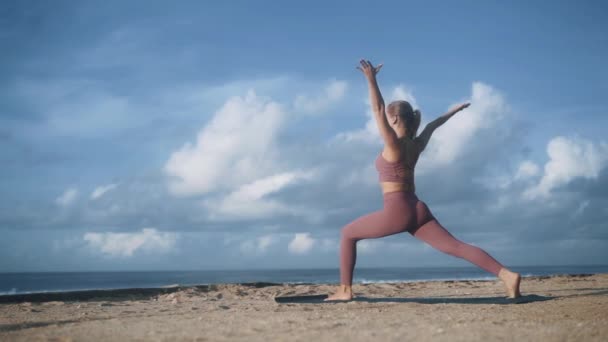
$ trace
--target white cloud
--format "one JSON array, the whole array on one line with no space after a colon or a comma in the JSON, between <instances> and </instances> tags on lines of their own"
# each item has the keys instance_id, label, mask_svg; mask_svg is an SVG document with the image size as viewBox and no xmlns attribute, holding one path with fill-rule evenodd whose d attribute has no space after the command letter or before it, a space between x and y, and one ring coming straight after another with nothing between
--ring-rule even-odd
<instances>
[{"instance_id":1,"label":"white cloud","mask_svg":"<svg viewBox=\"0 0 608 342\"><path fill-rule=\"evenodd\" d=\"M403 84L401 84L393 88L390 97L389 95L387 104L393 101L404 100L408 102L412 105L413 109L419 109L416 99L413 95L413 92Z\"/></svg>"},{"instance_id":2,"label":"white cloud","mask_svg":"<svg viewBox=\"0 0 608 342\"><path fill-rule=\"evenodd\" d=\"M203 194L219 189L242 185L273 173L276 166L274 161L276 152L276 137L285 115L279 104L257 96L252 90L244 97L234 97L228 100L203 129L199 133L195 144L188 143L172 154L163 169L170 176L169 189L173 195L188 195Z\"/></svg>"},{"instance_id":3,"label":"white cloud","mask_svg":"<svg viewBox=\"0 0 608 342\"><path fill-rule=\"evenodd\" d=\"M55 202L59 205L63 206L67 206L71 204L77 197L79 191L75 188L68 188L62 195L56 198Z\"/></svg>"},{"instance_id":4,"label":"white cloud","mask_svg":"<svg viewBox=\"0 0 608 342\"><path fill-rule=\"evenodd\" d=\"M471 106L463 111L458 113L442 126L435 131L426 151L421 157L425 159L425 163L421 163L424 168L432 168L448 164L464 153L466 146L472 143L483 143L478 141L472 141L475 133L481 129L493 126L497 121L501 119L508 110L503 95L490 86L480 82L474 82L472 86L472 93L471 98L467 101L471 102ZM422 124L419 133L425 128ZM429 118L433 120L436 118Z\"/></svg>"},{"instance_id":5,"label":"white cloud","mask_svg":"<svg viewBox=\"0 0 608 342\"><path fill-rule=\"evenodd\" d=\"M290 253L297 254L304 254L311 250L315 243L315 239L311 238L309 233L295 233L294 237L290 243L289 242L288 249Z\"/></svg>"},{"instance_id":6,"label":"white cloud","mask_svg":"<svg viewBox=\"0 0 608 342\"><path fill-rule=\"evenodd\" d=\"M344 81L332 80L325 88L323 94L313 98L308 95L303 94L296 96L293 106L296 111L312 114L322 113L327 110L330 106L339 101L343 98L349 85Z\"/></svg>"},{"instance_id":7,"label":"white cloud","mask_svg":"<svg viewBox=\"0 0 608 342\"><path fill-rule=\"evenodd\" d=\"M104 195L107 192L113 189L118 185L115 184L108 184L110 185L100 186L98 187L92 192L90 197L92 200L97 199Z\"/></svg>"},{"instance_id":8,"label":"white cloud","mask_svg":"<svg viewBox=\"0 0 608 342\"><path fill-rule=\"evenodd\" d=\"M85 234L83 238L88 244L90 248L98 250L107 255L117 257L130 257L138 250L152 251L162 253L170 251L175 245L177 238L177 234L168 232L162 233L153 228L143 228L141 232L135 233L94 233L90 232Z\"/></svg>"},{"instance_id":9,"label":"white cloud","mask_svg":"<svg viewBox=\"0 0 608 342\"><path fill-rule=\"evenodd\" d=\"M287 172L260 179L243 186L233 193L231 195L238 201L253 201L258 200L267 195L278 191L287 185L295 182L301 179L310 178L310 174L294 172Z\"/></svg>"},{"instance_id":10,"label":"white cloud","mask_svg":"<svg viewBox=\"0 0 608 342\"><path fill-rule=\"evenodd\" d=\"M282 213L298 214L297 208L290 207L276 200L264 198L266 196L279 191L289 185L303 181L313 179L314 172L286 172L259 179L244 185L220 199L209 199L202 201L202 205L210 210L211 218L251 219L267 217Z\"/></svg>"},{"instance_id":11,"label":"white cloud","mask_svg":"<svg viewBox=\"0 0 608 342\"><path fill-rule=\"evenodd\" d=\"M514 174L510 173L504 173L499 175L479 176L472 178L473 182L480 184L488 189L493 190L499 189L503 191L510 188L518 183L523 184L529 183L533 181L535 177L539 175L540 169L538 165L534 162L529 160L523 160L518 166ZM489 206L494 209L500 209L509 202L503 194L496 199L498 200Z\"/></svg>"},{"instance_id":12,"label":"white cloud","mask_svg":"<svg viewBox=\"0 0 608 342\"><path fill-rule=\"evenodd\" d=\"M579 138L570 138L559 136L550 140L547 146L547 153L549 157L549 161L544 165L544 171L539 183L524 191L524 198L531 199L549 196L552 190L567 183L576 178L596 179L601 171L608 163L608 145L604 142L597 144L585 139Z\"/></svg>"},{"instance_id":13,"label":"white cloud","mask_svg":"<svg viewBox=\"0 0 608 342\"><path fill-rule=\"evenodd\" d=\"M327 97L330 101L336 101L341 100L344 96L348 87L348 86L347 82L334 80L326 87L326 91Z\"/></svg>"},{"instance_id":14,"label":"white cloud","mask_svg":"<svg viewBox=\"0 0 608 342\"><path fill-rule=\"evenodd\" d=\"M286 170L285 161L278 158L281 147L276 139L284 121L285 113L280 104L257 96L251 90L245 98L235 97L228 100L199 133L195 145L188 143L172 154L165 166L165 172L170 176L169 187L171 193L178 196L216 193L205 198L201 203L209 212L208 218L212 220L238 220L263 218L282 213L303 214L304 209L288 206L278 200L267 198L271 194L279 192L287 186L315 178L316 170ZM328 89L328 97L335 98L340 92L333 83Z\"/></svg>"},{"instance_id":15,"label":"white cloud","mask_svg":"<svg viewBox=\"0 0 608 342\"><path fill-rule=\"evenodd\" d=\"M526 180L531 178L537 175L540 171L540 169L538 165L531 161L528 160L521 162L516 173L514 177L514 180Z\"/></svg>"},{"instance_id":16,"label":"white cloud","mask_svg":"<svg viewBox=\"0 0 608 342\"><path fill-rule=\"evenodd\" d=\"M514 174L510 173L504 173L497 175L477 176L472 178L473 182L480 184L488 189L493 190L499 189L503 191L510 188L518 183L530 183L539 174L540 170L539 166L535 163L529 160L523 160L518 166ZM506 197L499 197L498 200L490 206L497 209L508 203Z\"/></svg>"}]
</instances>

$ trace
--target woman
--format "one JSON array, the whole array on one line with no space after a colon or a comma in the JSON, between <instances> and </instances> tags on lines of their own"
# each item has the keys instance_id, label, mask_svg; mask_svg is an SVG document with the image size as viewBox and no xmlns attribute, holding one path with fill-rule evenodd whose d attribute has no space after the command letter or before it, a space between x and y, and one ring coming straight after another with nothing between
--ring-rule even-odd
<instances>
[{"instance_id":1,"label":"woman","mask_svg":"<svg viewBox=\"0 0 608 342\"><path fill-rule=\"evenodd\" d=\"M341 284L334 295L329 296L326 300L351 300L353 296L352 291L352 279L356 258L356 242L363 239L378 238L407 231L415 237L445 253L462 258L495 275L502 280L505 285L508 297L515 298L519 296L520 275L505 268L501 264L480 248L461 242L452 236L437 220L424 202L419 200L415 193L414 176L414 168L421 152L424 150L433 132L455 114L471 105L467 103L458 106L428 124L419 136L415 136L420 122L420 112L414 110L407 101L396 101L389 104L385 112L385 105L376 80L376 76L383 64L374 67L369 61L361 60L358 69L362 71L368 81L370 101L379 130L385 144L383 150L375 161L384 198L384 209L363 216L345 226L341 232L340 255L340 278Z\"/></svg>"}]
</instances>

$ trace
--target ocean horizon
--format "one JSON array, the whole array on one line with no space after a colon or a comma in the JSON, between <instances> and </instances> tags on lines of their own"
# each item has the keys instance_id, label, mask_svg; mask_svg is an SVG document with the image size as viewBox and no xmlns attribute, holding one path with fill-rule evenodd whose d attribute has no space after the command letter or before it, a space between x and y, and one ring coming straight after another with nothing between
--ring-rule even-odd
<instances>
[{"instance_id":1,"label":"ocean horizon","mask_svg":"<svg viewBox=\"0 0 608 342\"><path fill-rule=\"evenodd\" d=\"M153 288L180 285L184 286L218 284L253 283L258 282L292 284L337 284L339 280L339 270L328 268L312 268L310 269L260 269L238 270L193 270L171 271L116 271L64 272L12 272L0 273L0 295L5 295L92 290L108 290L138 288ZM483 270L475 267L394 267L366 268L362 267L355 270L353 283L386 283L424 281L467 280L492 280L497 278ZM560 266L515 266L510 268L524 276L546 276L562 274L589 274L608 273L608 265L564 265Z\"/></svg>"}]
</instances>

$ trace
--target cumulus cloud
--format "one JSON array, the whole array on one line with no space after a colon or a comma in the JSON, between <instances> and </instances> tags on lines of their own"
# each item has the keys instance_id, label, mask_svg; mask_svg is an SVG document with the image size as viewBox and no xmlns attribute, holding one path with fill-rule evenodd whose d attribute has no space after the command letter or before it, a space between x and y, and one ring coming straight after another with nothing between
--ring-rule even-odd
<instances>
[{"instance_id":1,"label":"cumulus cloud","mask_svg":"<svg viewBox=\"0 0 608 342\"><path fill-rule=\"evenodd\" d=\"M254 92L250 91L245 97L234 97L228 100L199 133L195 144L187 143L171 155L163 169L170 178L169 189L173 195L192 195L208 193L215 190L243 184L253 181L273 172L275 167L274 158L276 151L276 137L285 115L284 111L278 103L257 96Z\"/></svg>"},{"instance_id":2,"label":"cumulus cloud","mask_svg":"<svg viewBox=\"0 0 608 342\"><path fill-rule=\"evenodd\" d=\"M308 181L315 177L316 172L313 167L309 170L288 170L286 160L277 158L283 148L277 140L286 114L281 105L267 98L260 98L251 90L245 97L234 97L228 100L199 133L195 145L187 144L172 154L165 166L165 172L170 176L169 187L172 194L180 196L204 194L208 195L201 203L208 211L208 218L212 220L233 220L260 219L279 214L306 215L306 209L289 206L270 196L281 191L286 187ZM335 98L338 91L333 84L328 89L331 98Z\"/></svg>"},{"instance_id":3,"label":"cumulus cloud","mask_svg":"<svg viewBox=\"0 0 608 342\"><path fill-rule=\"evenodd\" d=\"M424 168L429 168L447 165L466 152L466 147L472 143L472 139L480 129L491 127L499 120L503 118L508 109L507 105L502 94L490 86L480 82L474 82L472 86L472 91L471 98L467 101L471 102L471 106L457 114L436 131L430 141L425 154L420 158L425 158ZM421 124L421 131L424 127Z\"/></svg>"},{"instance_id":4,"label":"cumulus cloud","mask_svg":"<svg viewBox=\"0 0 608 342\"><path fill-rule=\"evenodd\" d=\"M211 218L229 217L233 219L250 219L267 217L281 213L288 213L297 214L297 210L282 203L280 201L266 198L266 196L279 191L289 185L298 183L305 180L309 180L313 177L313 173L309 172L286 172L259 179L244 185L220 199L203 200L202 205L211 211Z\"/></svg>"},{"instance_id":5,"label":"cumulus cloud","mask_svg":"<svg viewBox=\"0 0 608 342\"><path fill-rule=\"evenodd\" d=\"M526 160L522 162L521 162L518 168L514 177L515 180L526 180L534 177L538 175L540 171L540 169L538 165L532 161Z\"/></svg>"},{"instance_id":6,"label":"cumulus cloud","mask_svg":"<svg viewBox=\"0 0 608 342\"><path fill-rule=\"evenodd\" d=\"M313 247L315 243L315 239L311 238L309 233L296 233L291 241L288 246L288 251L294 254L304 254L310 251Z\"/></svg>"},{"instance_id":7,"label":"cumulus cloud","mask_svg":"<svg viewBox=\"0 0 608 342\"><path fill-rule=\"evenodd\" d=\"M113 189L118 185L114 184L108 184L110 185L101 186L97 187L91 194L90 198L93 200L97 199L103 196L104 194Z\"/></svg>"},{"instance_id":8,"label":"cumulus cloud","mask_svg":"<svg viewBox=\"0 0 608 342\"><path fill-rule=\"evenodd\" d=\"M171 250L175 245L177 238L177 234L167 232L163 233L158 231L154 228L143 228L141 232L133 233L114 233L110 232L104 233L99 233L89 232L85 234L83 238L90 248L101 252L106 255L114 257L131 257L136 251L140 250L159 253L165 253Z\"/></svg>"},{"instance_id":9,"label":"cumulus cloud","mask_svg":"<svg viewBox=\"0 0 608 342\"><path fill-rule=\"evenodd\" d=\"M550 140L547 146L547 153L549 157L549 161L544 165L544 171L540 180L537 184L527 189L524 193L524 198L531 199L550 196L552 190L564 185L577 178L595 179L599 176L600 172L608 163L608 144L601 142L597 144L583 138L558 136Z\"/></svg>"},{"instance_id":10,"label":"cumulus cloud","mask_svg":"<svg viewBox=\"0 0 608 342\"><path fill-rule=\"evenodd\" d=\"M530 160L523 160L518 166L514 174L502 174L497 176L483 177L476 178L475 181L483 185L489 189L499 189L504 190L515 185L518 183L528 183L532 182L534 178L538 176L540 169L538 165ZM496 203L497 207L495 208L500 208L503 203L501 204L502 201L506 201L506 198L499 199Z\"/></svg>"},{"instance_id":11,"label":"cumulus cloud","mask_svg":"<svg viewBox=\"0 0 608 342\"><path fill-rule=\"evenodd\" d=\"M74 202L74 201L77 197L79 191L75 188L68 188L63 194L56 198L55 202L59 205L62 206L67 206Z\"/></svg>"},{"instance_id":12,"label":"cumulus cloud","mask_svg":"<svg viewBox=\"0 0 608 342\"><path fill-rule=\"evenodd\" d=\"M344 96L348 87L347 81L332 80L325 88L323 94L313 97L303 94L296 96L293 106L295 110L301 112L309 114L323 113L332 105L340 101Z\"/></svg>"},{"instance_id":13,"label":"cumulus cloud","mask_svg":"<svg viewBox=\"0 0 608 342\"><path fill-rule=\"evenodd\" d=\"M260 179L249 184L245 184L232 194L236 201L253 201L258 200L267 195L278 191L284 187L301 179L311 178L309 174L298 172L287 172Z\"/></svg>"}]
</instances>

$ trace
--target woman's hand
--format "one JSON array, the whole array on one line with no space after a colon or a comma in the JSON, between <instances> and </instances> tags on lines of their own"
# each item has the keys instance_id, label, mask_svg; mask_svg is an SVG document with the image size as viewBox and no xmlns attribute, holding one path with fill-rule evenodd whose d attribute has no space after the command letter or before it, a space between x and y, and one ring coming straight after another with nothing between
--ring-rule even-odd
<instances>
[{"instance_id":1,"label":"woman's hand","mask_svg":"<svg viewBox=\"0 0 608 342\"><path fill-rule=\"evenodd\" d=\"M380 64L375 67L372 65L370 61L361 59L360 62L361 65L356 68L360 70L361 70L366 77L366 78L370 79L376 76L376 75L380 70L384 64Z\"/></svg>"},{"instance_id":2,"label":"woman's hand","mask_svg":"<svg viewBox=\"0 0 608 342\"><path fill-rule=\"evenodd\" d=\"M457 105L456 105L449 111L455 113L460 111L470 106L470 103L465 103Z\"/></svg>"}]
</instances>

